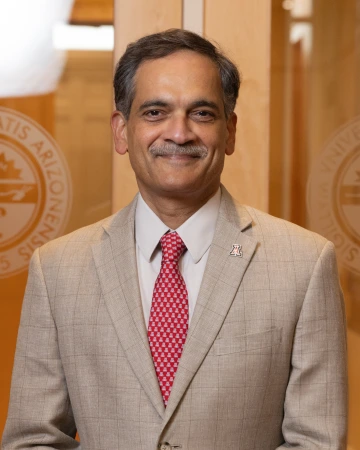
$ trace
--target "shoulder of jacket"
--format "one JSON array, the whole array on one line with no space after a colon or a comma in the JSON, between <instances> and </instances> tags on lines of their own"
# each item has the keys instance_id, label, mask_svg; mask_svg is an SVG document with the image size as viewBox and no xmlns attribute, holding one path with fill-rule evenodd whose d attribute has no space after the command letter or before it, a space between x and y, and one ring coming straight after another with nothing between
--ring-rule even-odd
<instances>
[{"instance_id":1,"label":"shoulder of jacket","mask_svg":"<svg viewBox=\"0 0 360 450\"><path fill-rule=\"evenodd\" d=\"M92 224L80 228L67 234L53 240L52 240L40 247L39 252L40 250L41 259L55 258L63 254L67 251L72 252L86 252L91 250L91 245L105 238L106 233L105 228L111 224L115 217L119 215L119 212L113 215Z\"/></svg>"},{"instance_id":2,"label":"shoulder of jacket","mask_svg":"<svg viewBox=\"0 0 360 450\"><path fill-rule=\"evenodd\" d=\"M323 248L329 241L324 237L313 231L307 229L281 218L276 217L252 207L246 205L245 207L252 218L252 222L253 236L261 236L265 239L270 237L275 238L280 238L284 236L290 237L298 241L303 241L304 244L313 242L319 248Z\"/></svg>"}]
</instances>

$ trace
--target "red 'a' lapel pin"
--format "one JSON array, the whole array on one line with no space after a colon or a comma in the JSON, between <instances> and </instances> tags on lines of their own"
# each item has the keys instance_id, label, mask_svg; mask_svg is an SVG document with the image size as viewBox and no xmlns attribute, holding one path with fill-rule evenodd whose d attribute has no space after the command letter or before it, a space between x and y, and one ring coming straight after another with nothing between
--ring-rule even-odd
<instances>
[{"instance_id":1,"label":"red 'a' lapel pin","mask_svg":"<svg viewBox=\"0 0 360 450\"><path fill-rule=\"evenodd\" d=\"M238 244L233 244L232 247L232 249L230 253L230 256L241 257L243 257L242 246Z\"/></svg>"}]
</instances>

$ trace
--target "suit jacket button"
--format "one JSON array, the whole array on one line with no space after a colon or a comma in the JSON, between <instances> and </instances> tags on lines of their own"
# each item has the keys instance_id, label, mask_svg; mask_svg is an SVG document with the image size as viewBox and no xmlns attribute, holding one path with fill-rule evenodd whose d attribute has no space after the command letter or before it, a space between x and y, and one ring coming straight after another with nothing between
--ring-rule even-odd
<instances>
[{"instance_id":1,"label":"suit jacket button","mask_svg":"<svg viewBox=\"0 0 360 450\"><path fill-rule=\"evenodd\" d=\"M165 442L166 443L159 444L159 449L162 450L171 450L171 445L169 443Z\"/></svg>"}]
</instances>

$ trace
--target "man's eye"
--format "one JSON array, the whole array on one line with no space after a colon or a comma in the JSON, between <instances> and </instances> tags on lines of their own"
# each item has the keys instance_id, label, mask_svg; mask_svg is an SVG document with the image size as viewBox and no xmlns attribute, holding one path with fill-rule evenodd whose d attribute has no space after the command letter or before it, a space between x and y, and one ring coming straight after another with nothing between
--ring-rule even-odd
<instances>
[{"instance_id":1,"label":"man's eye","mask_svg":"<svg viewBox=\"0 0 360 450\"><path fill-rule=\"evenodd\" d=\"M161 115L161 111L157 110L149 110L144 113L144 116L150 119L157 118L159 118Z\"/></svg>"},{"instance_id":2,"label":"man's eye","mask_svg":"<svg viewBox=\"0 0 360 450\"><path fill-rule=\"evenodd\" d=\"M199 120L206 121L210 121L214 119L215 118L215 114L209 111L203 110L198 110L200 111L195 111L194 114L198 119Z\"/></svg>"}]
</instances>

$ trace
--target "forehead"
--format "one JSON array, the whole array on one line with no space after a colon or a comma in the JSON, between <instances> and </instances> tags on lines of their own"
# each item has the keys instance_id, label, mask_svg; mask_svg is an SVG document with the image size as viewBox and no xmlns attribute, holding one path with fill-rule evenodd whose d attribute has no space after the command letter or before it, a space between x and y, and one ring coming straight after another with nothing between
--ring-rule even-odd
<instances>
[{"instance_id":1,"label":"forehead","mask_svg":"<svg viewBox=\"0 0 360 450\"><path fill-rule=\"evenodd\" d=\"M196 96L200 96L210 97L214 101L222 101L222 89L219 71L215 63L208 57L192 51L185 50L174 53L165 57L143 62L139 67L136 73L135 80L135 96L134 101L142 101L149 96L168 95L180 96L184 98Z\"/></svg>"}]
</instances>

